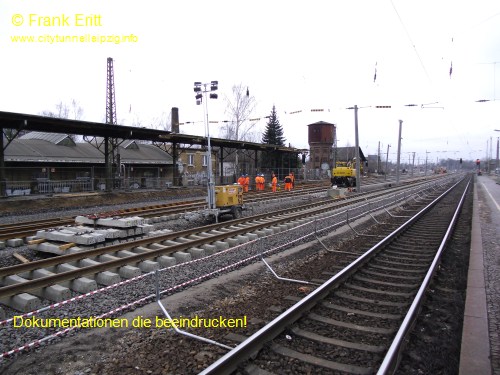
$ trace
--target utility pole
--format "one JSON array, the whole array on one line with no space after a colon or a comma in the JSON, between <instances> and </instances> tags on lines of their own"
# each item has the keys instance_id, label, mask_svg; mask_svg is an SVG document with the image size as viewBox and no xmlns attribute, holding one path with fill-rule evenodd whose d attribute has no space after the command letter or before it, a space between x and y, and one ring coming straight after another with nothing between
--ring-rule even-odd
<instances>
[{"instance_id":1,"label":"utility pole","mask_svg":"<svg viewBox=\"0 0 500 375\"><path fill-rule=\"evenodd\" d=\"M415 163L414 165L415 157L415 152L413 152L412 168L411 173L412 178L414 175L414 167Z\"/></svg>"},{"instance_id":2,"label":"utility pole","mask_svg":"<svg viewBox=\"0 0 500 375\"><path fill-rule=\"evenodd\" d=\"M387 146L386 160L385 171L385 180L387 180L388 168L388 160L389 148L391 147L389 143Z\"/></svg>"},{"instance_id":3,"label":"utility pole","mask_svg":"<svg viewBox=\"0 0 500 375\"><path fill-rule=\"evenodd\" d=\"M427 175L427 171L428 159L428 155L426 154L430 153L426 150L425 166L425 172L424 176L426 177Z\"/></svg>"},{"instance_id":4,"label":"utility pole","mask_svg":"<svg viewBox=\"0 0 500 375\"><path fill-rule=\"evenodd\" d=\"M401 145L402 122L404 121L400 120L399 120L399 127L398 146L397 157L396 176L396 185L399 185L400 179L400 163Z\"/></svg>"},{"instance_id":5,"label":"utility pole","mask_svg":"<svg viewBox=\"0 0 500 375\"><path fill-rule=\"evenodd\" d=\"M359 150L359 146L358 125L358 109L357 105L354 106L355 122L355 144L356 166L356 192L361 192L360 179L361 181L360 168L360 163L361 163Z\"/></svg>"},{"instance_id":6,"label":"utility pole","mask_svg":"<svg viewBox=\"0 0 500 375\"><path fill-rule=\"evenodd\" d=\"M500 142L500 137L497 137L497 142L496 159L496 169L500 167L499 160ZM500 132L500 129L494 129L494 131L499 132Z\"/></svg>"},{"instance_id":7,"label":"utility pole","mask_svg":"<svg viewBox=\"0 0 500 375\"><path fill-rule=\"evenodd\" d=\"M490 144L489 161L489 167L488 170L490 174L491 172L491 167L490 165L492 164L491 160L492 160L493 153L492 152L492 137L490 137Z\"/></svg>"},{"instance_id":8,"label":"utility pole","mask_svg":"<svg viewBox=\"0 0 500 375\"><path fill-rule=\"evenodd\" d=\"M178 162L178 158L179 154L178 152L177 143L173 141L172 146L173 170L173 186L180 186L181 184L179 169ZM171 129L172 133L179 133L179 111L177 107L171 107Z\"/></svg>"},{"instance_id":9,"label":"utility pole","mask_svg":"<svg viewBox=\"0 0 500 375\"><path fill-rule=\"evenodd\" d=\"M499 168L499 155L500 137L497 137L497 142L496 159L496 169Z\"/></svg>"},{"instance_id":10,"label":"utility pole","mask_svg":"<svg viewBox=\"0 0 500 375\"><path fill-rule=\"evenodd\" d=\"M489 141L487 139L486 144L485 158L486 162L486 171L488 172L489 165L488 156Z\"/></svg>"},{"instance_id":11,"label":"utility pole","mask_svg":"<svg viewBox=\"0 0 500 375\"><path fill-rule=\"evenodd\" d=\"M377 174L381 173L380 172L380 140L378 143L377 163Z\"/></svg>"}]
</instances>

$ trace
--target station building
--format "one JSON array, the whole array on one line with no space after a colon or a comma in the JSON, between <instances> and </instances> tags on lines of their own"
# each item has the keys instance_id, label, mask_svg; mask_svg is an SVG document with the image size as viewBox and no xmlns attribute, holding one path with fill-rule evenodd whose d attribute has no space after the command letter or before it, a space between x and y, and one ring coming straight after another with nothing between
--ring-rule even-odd
<instances>
[{"instance_id":1,"label":"station building","mask_svg":"<svg viewBox=\"0 0 500 375\"><path fill-rule=\"evenodd\" d=\"M115 189L158 188L208 183L207 137L175 133L170 131L142 128L7 112L0 112L0 126L3 136L3 145L0 149L0 188L2 196L47 193L111 190ZM238 161L251 174L261 170L260 155L270 153L280 156L279 170L289 172L297 169L297 161L300 150L289 147L223 139L211 138L212 152L212 172L216 183L223 184L236 182L235 163L230 160L236 151L246 156Z\"/></svg>"},{"instance_id":2,"label":"station building","mask_svg":"<svg viewBox=\"0 0 500 375\"><path fill-rule=\"evenodd\" d=\"M92 143L82 141L78 142L72 136L65 134L48 133L33 131L12 140L4 152L5 168L5 175L7 183L7 195L13 195L58 192L72 192L96 190L104 190L104 182L106 175L103 140L97 137ZM117 153L119 155L120 167L115 169L115 183L125 188L158 187L172 181L173 175L172 157L167 153L154 145L134 140L123 140L118 144Z\"/></svg>"}]
</instances>

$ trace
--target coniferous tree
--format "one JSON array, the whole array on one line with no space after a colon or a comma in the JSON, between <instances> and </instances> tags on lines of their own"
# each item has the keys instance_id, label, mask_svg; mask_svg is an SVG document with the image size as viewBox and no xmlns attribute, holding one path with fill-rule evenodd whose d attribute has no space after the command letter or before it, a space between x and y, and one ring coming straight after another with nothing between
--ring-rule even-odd
<instances>
[{"instance_id":1,"label":"coniferous tree","mask_svg":"<svg viewBox=\"0 0 500 375\"><path fill-rule=\"evenodd\" d=\"M284 146L286 140L284 136L284 132L282 127L279 122L277 115L275 106L273 106L267 125L266 123L266 128L261 141L265 144Z\"/></svg>"},{"instance_id":2,"label":"coniferous tree","mask_svg":"<svg viewBox=\"0 0 500 375\"><path fill-rule=\"evenodd\" d=\"M282 126L280 125L274 104L269 118L269 119L262 137L262 143L270 145L285 146L285 141L284 132ZM278 168L281 164L282 155L278 152L268 153L270 152L265 152L262 156L262 163L263 167L274 170Z\"/></svg>"}]
</instances>

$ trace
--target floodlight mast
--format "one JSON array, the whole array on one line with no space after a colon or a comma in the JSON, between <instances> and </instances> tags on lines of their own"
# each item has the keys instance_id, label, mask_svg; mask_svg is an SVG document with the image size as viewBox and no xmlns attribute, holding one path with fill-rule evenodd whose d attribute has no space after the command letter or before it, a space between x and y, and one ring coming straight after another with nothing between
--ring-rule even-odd
<instances>
[{"instance_id":1,"label":"floodlight mast","mask_svg":"<svg viewBox=\"0 0 500 375\"><path fill-rule=\"evenodd\" d=\"M214 93L218 88L218 81L211 81L211 83L194 82L194 92L196 93L195 97L197 106L201 104L203 100L203 96L205 96L205 122L207 137L207 184L208 192L207 203L209 209L216 209L215 198L215 183L212 172L212 157L210 135L209 129L208 108L208 100L206 100L206 94L210 92L209 99L217 99L218 95ZM210 89L208 90L207 88L210 84Z\"/></svg>"}]
</instances>

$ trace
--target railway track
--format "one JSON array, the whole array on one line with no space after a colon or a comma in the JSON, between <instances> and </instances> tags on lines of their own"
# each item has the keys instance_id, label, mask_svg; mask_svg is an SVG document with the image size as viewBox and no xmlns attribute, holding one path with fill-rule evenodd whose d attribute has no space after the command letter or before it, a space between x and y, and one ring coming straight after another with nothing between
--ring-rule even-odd
<instances>
[{"instance_id":1,"label":"railway track","mask_svg":"<svg viewBox=\"0 0 500 375\"><path fill-rule=\"evenodd\" d=\"M111 216L120 216L124 217L131 216L140 216L146 218L158 216L180 214L200 210L206 207L206 198L195 198L188 201L169 202L161 204L149 205L142 207L115 210L97 214L102 217ZM35 235L37 231L67 225L73 225L75 222L75 216L68 216L66 217L59 217L40 220L19 222L14 223L0 224L0 241L16 238L21 238ZM319 185L297 187L293 192L280 192L276 193L264 192L263 193L251 192L245 194L245 203L250 204L269 199L284 196L290 197L299 196L305 194L313 194L325 190L325 184ZM93 215L97 213L89 213Z\"/></svg>"},{"instance_id":2,"label":"railway track","mask_svg":"<svg viewBox=\"0 0 500 375\"><path fill-rule=\"evenodd\" d=\"M175 250L182 252L196 245L208 242L214 243L215 237L202 238L207 232L222 236L229 243L212 255L171 266L160 265L165 268L160 270L161 284L165 289L160 294L175 292L203 280L259 260L265 246L280 251L294 245L295 241L291 241L283 247L280 231L286 230L300 242L302 237L307 242L314 238L314 232L323 233L371 212L406 202L413 203L424 200L449 182L441 181L424 183L419 187L413 187L411 196L408 188L400 187L401 191L382 198L383 192L374 193L351 200L349 207L323 207L318 211L311 206L304 211L299 211L299 207L294 207L294 213L277 211L272 214L276 221L269 219L266 215L217 224L219 229L198 228L200 235L185 232L160 236L166 240L161 241L157 238L144 239L145 243L123 244L117 247L99 248L83 254L78 253L17 266L0 269L2 286L0 292L2 303L25 291L48 289L52 285L81 277L93 278L112 269L129 268L145 260L158 261L166 254ZM43 307L20 310L23 314L8 308L3 315L0 309L0 352L4 351L2 358L39 345L44 341L51 340L72 330L71 328L62 330L16 329L11 333L12 317L16 315L27 317L31 316L57 318L72 316L114 316L119 312L151 302L155 295L150 295L154 272L139 270L139 275L108 286L99 283L98 289L85 292L72 291L68 299L55 301L42 297ZM26 284L5 284L6 277L17 274L28 277L42 267L58 273L49 276L28 280ZM123 258L116 257L111 260L104 261L111 251L128 250ZM182 238L201 242L176 242L165 238L178 235ZM61 263L80 267L69 271L59 270ZM28 343L9 351L14 343ZM243 234L238 235L230 231L235 229ZM245 235L253 229L254 236ZM337 205L350 203L337 201ZM101 260L99 254L106 256Z\"/></svg>"},{"instance_id":3,"label":"railway track","mask_svg":"<svg viewBox=\"0 0 500 375\"><path fill-rule=\"evenodd\" d=\"M206 198L194 198L187 201L168 202L164 203L124 209L120 209L101 213L88 212L89 215L99 215L103 217L110 216L140 216L146 218L179 214L201 210L206 208ZM60 226L73 225L75 222L75 216L68 216L64 217L55 217L46 219L25 221L0 224L0 241L3 241L14 238L23 238L35 235L38 230L44 230ZM298 185L290 192L281 191L276 193L251 191L245 194L244 200L246 205L250 205L271 199L286 197L290 198L320 193L324 192L325 188L330 185L327 183L310 184ZM386 183L381 183L376 179L367 179L365 182L366 186L375 185L385 185ZM410 183L420 181L416 179L409 182Z\"/></svg>"},{"instance_id":4,"label":"railway track","mask_svg":"<svg viewBox=\"0 0 500 375\"><path fill-rule=\"evenodd\" d=\"M201 374L229 374L235 371L254 371L263 370L272 373L298 373L317 374L346 373L353 374L392 373L397 365L397 360L405 338L416 318L423 296L438 265L440 257L452 232L470 181L461 181L434 199L397 229L393 231L340 271L303 299L297 299L296 303L268 324L204 370ZM340 251L339 256L346 258Z\"/></svg>"},{"instance_id":5,"label":"railway track","mask_svg":"<svg viewBox=\"0 0 500 375\"><path fill-rule=\"evenodd\" d=\"M407 188L402 187L397 189L402 191L392 193L400 198L387 197L386 192L376 192L342 201L334 201L326 199L268 213L246 217L226 223L218 223L176 232L169 231L165 234L69 254L3 268L0 269L0 299L9 299L16 294L37 290L36 294L55 302L68 297L69 292L52 294L46 287L62 282L90 276L96 280L95 284L85 281L89 286L86 290L97 289L97 283L108 285L122 279L132 278L140 274L194 259L274 233L295 227L312 220L322 221L322 217L331 216L333 211L357 204L359 207L341 212L344 216L347 212L347 219L363 212L377 209L377 205L381 207L389 204L394 200L403 200L408 195ZM414 192L430 190L433 183L409 189ZM27 303L21 311L36 309L38 302ZM116 274L109 278L103 277L103 273L111 270ZM378 199L377 204L365 203L368 198L373 200ZM342 217L330 219L343 222L346 218ZM81 288L74 291L83 292Z\"/></svg>"}]
</instances>

